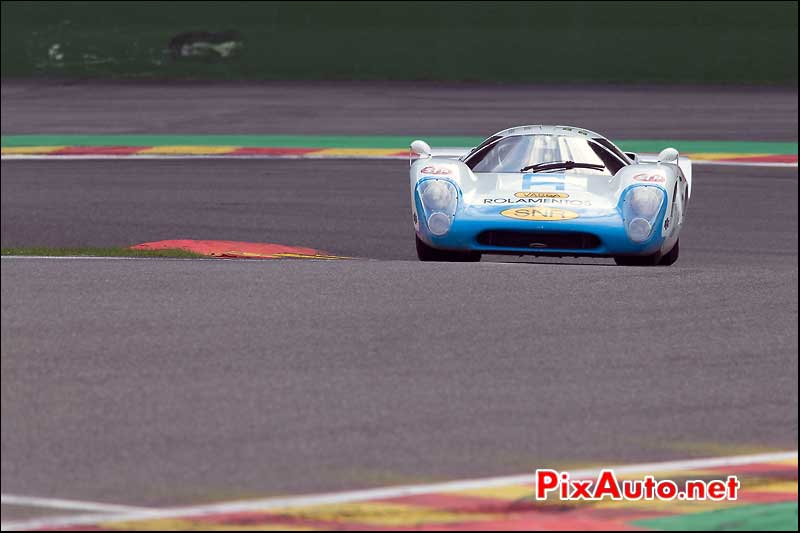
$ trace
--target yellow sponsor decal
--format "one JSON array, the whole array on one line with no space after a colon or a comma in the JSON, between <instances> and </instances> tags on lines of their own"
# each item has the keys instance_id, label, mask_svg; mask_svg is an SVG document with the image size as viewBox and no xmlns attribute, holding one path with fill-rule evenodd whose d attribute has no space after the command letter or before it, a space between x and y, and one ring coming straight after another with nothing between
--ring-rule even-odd
<instances>
[{"instance_id":1,"label":"yellow sponsor decal","mask_svg":"<svg viewBox=\"0 0 800 533\"><path fill-rule=\"evenodd\" d=\"M567 210L549 207L544 207L538 206L536 207L520 207L503 210L500 214L506 217L522 220L544 221L559 220L566 220L578 218L579 214L575 212Z\"/></svg>"},{"instance_id":2,"label":"yellow sponsor decal","mask_svg":"<svg viewBox=\"0 0 800 533\"><path fill-rule=\"evenodd\" d=\"M549 192L516 192L514 196L518 198L568 198L569 194L565 193Z\"/></svg>"}]
</instances>

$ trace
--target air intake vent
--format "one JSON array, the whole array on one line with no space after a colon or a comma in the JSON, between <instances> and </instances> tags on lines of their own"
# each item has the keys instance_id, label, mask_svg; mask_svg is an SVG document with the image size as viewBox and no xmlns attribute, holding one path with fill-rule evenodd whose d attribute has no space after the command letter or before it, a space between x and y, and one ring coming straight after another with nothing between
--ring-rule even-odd
<instances>
[{"instance_id":1,"label":"air intake vent","mask_svg":"<svg viewBox=\"0 0 800 533\"><path fill-rule=\"evenodd\" d=\"M535 250L537 249L584 250L596 248L601 244L599 238L593 234L583 233L567 233L516 231L499 231L485 231L478 235L477 241L483 245L498 247Z\"/></svg>"}]
</instances>

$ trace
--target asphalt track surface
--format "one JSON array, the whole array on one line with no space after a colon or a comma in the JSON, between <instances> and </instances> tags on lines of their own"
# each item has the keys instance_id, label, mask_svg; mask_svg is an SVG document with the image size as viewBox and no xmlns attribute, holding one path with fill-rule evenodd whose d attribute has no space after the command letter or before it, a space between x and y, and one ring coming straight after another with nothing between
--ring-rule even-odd
<instances>
[{"instance_id":1,"label":"asphalt track surface","mask_svg":"<svg viewBox=\"0 0 800 533\"><path fill-rule=\"evenodd\" d=\"M149 160L77 161L2 161L2 246L91 247L125 246L163 239L212 239L269 242L317 248L333 254L372 259L415 259L407 162L394 160L352 161L274 160ZM763 168L697 165L689 221L683 240L681 266L713 264L734 267L742 264L797 266L797 169Z\"/></svg>"},{"instance_id":2,"label":"asphalt track surface","mask_svg":"<svg viewBox=\"0 0 800 533\"><path fill-rule=\"evenodd\" d=\"M300 261L2 259L2 492L158 506L532 471L536 467L598 465L797 448L797 169L698 166L679 262L670 268L623 268L607 260L492 260L476 264L422 264L414 259L405 163L395 161L3 161L2 166L2 245L115 246L167 238L253 240L309 246L368 260L316 262ZM3 129L7 111L4 84Z\"/></svg>"},{"instance_id":3,"label":"asphalt track surface","mask_svg":"<svg viewBox=\"0 0 800 533\"><path fill-rule=\"evenodd\" d=\"M388 483L526 471L534 465L643 461L707 454L709 449L794 449L797 435L797 170L699 167L680 260L673 268L620 268L606 260L476 264L424 264L414 261L403 162L224 161L3 162L2 242L99 246L175 237L253 239L321 247L335 253L378 259L340 262L14 259L2 261L2 491L72 497L140 504L169 504L263 494L340 489Z\"/></svg>"},{"instance_id":4,"label":"asphalt track surface","mask_svg":"<svg viewBox=\"0 0 800 533\"><path fill-rule=\"evenodd\" d=\"M327 82L309 83L223 83L187 82L170 84L138 82L111 83L103 82L41 83L3 81L1 134L52 133L239 134L328 134L465 135L486 136L515 124L571 124L595 130L612 139L652 139L782 141L798 139L798 88L762 87L644 86L571 86L501 85L470 83Z\"/></svg>"}]
</instances>

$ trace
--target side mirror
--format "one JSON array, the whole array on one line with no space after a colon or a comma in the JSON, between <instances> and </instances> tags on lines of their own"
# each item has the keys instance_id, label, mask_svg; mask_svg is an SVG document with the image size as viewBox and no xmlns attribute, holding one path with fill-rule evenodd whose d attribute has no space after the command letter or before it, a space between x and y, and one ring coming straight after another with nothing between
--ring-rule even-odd
<instances>
[{"instance_id":1,"label":"side mirror","mask_svg":"<svg viewBox=\"0 0 800 533\"><path fill-rule=\"evenodd\" d=\"M632 161L635 163L639 162L638 154L633 152L624 152L627 157Z\"/></svg>"},{"instance_id":2,"label":"side mirror","mask_svg":"<svg viewBox=\"0 0 800 533\"><path fill-rule=\"evenodd\" d=\"M414 140L410 146L411 151L421 157L430 157L432 153L432 149L427 142L420 140Z\"/></svg>"},{"instance_id":3,"label":"side mirror","mask_svg":"<svg viewBox=\"0 0 800 533\"><path fill-rule=\"evenodd\" d=\"M677 164L679 157L679 153L676 149L672 148L666 148L660 152L658 156L658 162L661 163Z\"/></svg>"}]
</instances>

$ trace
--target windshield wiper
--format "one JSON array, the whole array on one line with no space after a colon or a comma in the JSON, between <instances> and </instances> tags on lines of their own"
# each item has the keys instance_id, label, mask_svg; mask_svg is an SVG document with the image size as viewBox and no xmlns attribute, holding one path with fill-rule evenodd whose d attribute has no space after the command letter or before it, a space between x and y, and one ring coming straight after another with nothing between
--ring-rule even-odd
<instances>
[{"instance_id":1,"label":"windshield wiper","mask_svg":"<svg viewBox=\"0 0 800 533\"><path fill-rule=\"evenodd\" d=\"M541 171L557 169L563 169L570 170L576 168L585 168L597 170L604 170L606 166L598 164L582 163L577 163L573 161L553 161L551 162L547 162L530 165L522 168L519 172L534 171Z\"/></svg>"}]
</instances>

